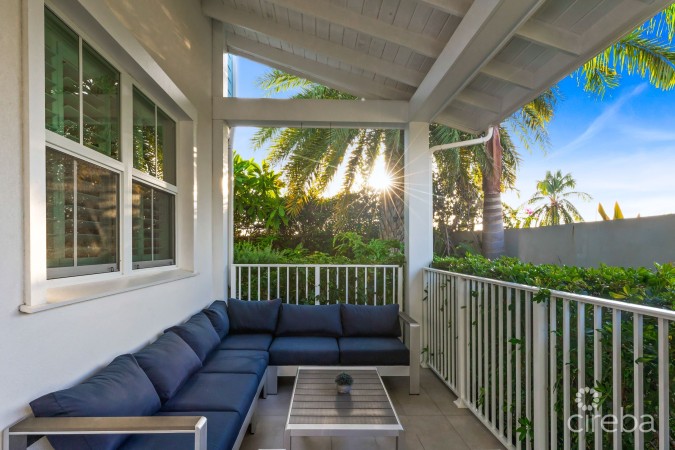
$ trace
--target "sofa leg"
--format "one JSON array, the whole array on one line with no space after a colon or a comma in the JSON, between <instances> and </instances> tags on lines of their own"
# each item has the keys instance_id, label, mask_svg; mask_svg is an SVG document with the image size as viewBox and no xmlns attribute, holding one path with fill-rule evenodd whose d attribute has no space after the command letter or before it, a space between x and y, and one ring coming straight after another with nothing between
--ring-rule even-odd
<instances>
[{"instance_id":1,"label":"sofa leg","mask_svg":"<svg viewBox=\"0 0 675 450\"><path fill-rule=\"evenodd\" d=\"M254 434L257 432L258 418L258 414L256 413L254 413L251 418L250 427L250 434Z\"/></svg>"},{"instance_id":2,"label":"sofa leg","mask_svg":"<svg viewBox=\"0 0 675 450\"><path fill-rule=\"evenodd\" d=\"M410 367L409 382L410 382L409 393L411 395L420 395L420 365L414 365Z\"/></svg>"},{"instance_id":3,"label":"sofa leg","mask_svg":"<svg viewBox=\"0 0 675 450\"><path fill-rule=\"evenodd\" d=\"M267 391L267 385L268 383L267 376L265 376L265 382L263 385L261 393L261 397L266 400L268 392Z\"/></svg>"},{"instance_id":4,"label":"sofa leg","mask_svg":"<svg viewBox=\"0 0 675 450\"><path fill-rule=\"evenodd\" d=\"M277 374L278 372L277 367L269 366L267 370L267 378L266 382L267 394L276 395L278 390L277 381Z\"/></svg>"}]
</instances>

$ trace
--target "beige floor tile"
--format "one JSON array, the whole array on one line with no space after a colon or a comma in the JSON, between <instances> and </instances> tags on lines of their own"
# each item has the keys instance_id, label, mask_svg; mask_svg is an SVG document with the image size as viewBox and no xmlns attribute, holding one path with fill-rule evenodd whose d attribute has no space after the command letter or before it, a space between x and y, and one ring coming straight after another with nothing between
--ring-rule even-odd
<instances>
[{"instance_id":1,"label":"beige floor tile","mask_svg":"<svg viewBox=\"0 0 675 450\"><path fill-rule=\"evenodd\" d=\"M405 429L404 441L406 450L482 450L503 448L498 441L467 409L458 409L453 402L456 397L430 370L421 370L421 395L410 396L408 392L409 387L407 378L397 377L385 378L385 384L398 414ZM276 449L283 449L283 432L293 387L293 378L280 378L278 388L278 394L259 401L259 422L257 435L247 435L242 444L241 450ZM395 448L395 440L389 437L365 438L298 437L293 439L293 450L387 450Z\"/></svg>"}]
</instances>

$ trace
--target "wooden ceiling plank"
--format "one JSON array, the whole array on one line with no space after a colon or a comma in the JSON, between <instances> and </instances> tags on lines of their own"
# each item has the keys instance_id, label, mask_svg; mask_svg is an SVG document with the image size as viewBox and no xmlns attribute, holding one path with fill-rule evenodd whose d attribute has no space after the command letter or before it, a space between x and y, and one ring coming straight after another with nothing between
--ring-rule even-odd
<instances>
[{"instance_id":1,"label":"wooden ceiling plank","mask_svg":"<svg viewBox=\"0 0 675 450\"><path fill-rule=\"evenodd\" d=\"M204 13L215 19L254 31L311 51L338 59L347 64L380 74L413 87L418 87L424 77L423 73L419 72L360 51L349 48L331 41L308 35L302 32L259 17L253 14L223 5L219 0L207 0L202 4Z\"/></svg>"},{"instance_id":2,"label":"wooden ceiling plank","mask_svg":"<svg viewBox=\"0 0 675 450\"><path fill-rule=\"evenodd\" d=\"M526 71L516 66L498 61L493 59L482 68L481 72L489 76L529 90L535 89L534 75L533 73Z\"/></svg>"},{"instance_id":3,"label":"wooden ceiling plank","mask_svg":"<svg viewBox=\"0 0 675 450\"><path fill-rule=\"evenodd\" d=\"M443 43L430 37L401 28L387 24L377 19L362 15L349 9L338 6L326 0L268 0L269 2L313 16L344 27L354 29L360 32L410 48L426 56L437 57L443 48Z\"/></svg>"}]
</instances>

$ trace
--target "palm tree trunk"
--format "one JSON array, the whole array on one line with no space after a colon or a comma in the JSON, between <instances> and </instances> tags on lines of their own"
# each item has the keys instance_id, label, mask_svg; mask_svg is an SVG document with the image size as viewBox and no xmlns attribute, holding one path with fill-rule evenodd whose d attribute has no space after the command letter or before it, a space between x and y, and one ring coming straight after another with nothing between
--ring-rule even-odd
<instances>
[{"instance_id":1,"label":"palm tree trunk","mask_svg":"<svg viewBox=\"0 0 675 450\"><path fill-rule=\"evenodd\" d=\"M484 194L482 243L483 253L486 258L493 259L502 256L505 252L504 235L503 212L501 197L502 150L499 132L499 127L495 126L493 137L486 143L486 152L488 157L492 159L492 167L487 167L483 169L483 190Z\"/></svg>"}]
</instances>

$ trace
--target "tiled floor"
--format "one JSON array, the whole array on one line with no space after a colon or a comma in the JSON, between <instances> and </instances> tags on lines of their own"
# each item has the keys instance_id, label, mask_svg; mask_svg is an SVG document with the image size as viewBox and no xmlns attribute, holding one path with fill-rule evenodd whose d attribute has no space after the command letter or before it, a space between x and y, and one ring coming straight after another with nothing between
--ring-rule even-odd
<instances>
[{"instance_id":1,"label":"tiled floor","mask_svg":"<svg viewBox=\"0 0 675 450\"><path fill-rule=\"evenodd\" d=\"M453 402L456 397L428 370L422 370L420 395L409 396L407 378L385 378L385 384L405 430L405 450L488 450L504 448L492 434L466 409L458 409ZM255 435L247 435L242 444L241 450L276 449L283 449L283 432L293 387L293 378L280 378L279 383L278 395L271 395L264 399L259 399L259 416L258 430ZM375 450L394 449L395 443L393 438L355 438L307 437L293 439L293 450Z\"/></svg>"}]
</instances>

